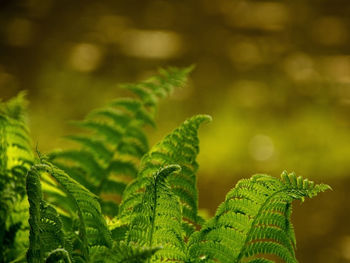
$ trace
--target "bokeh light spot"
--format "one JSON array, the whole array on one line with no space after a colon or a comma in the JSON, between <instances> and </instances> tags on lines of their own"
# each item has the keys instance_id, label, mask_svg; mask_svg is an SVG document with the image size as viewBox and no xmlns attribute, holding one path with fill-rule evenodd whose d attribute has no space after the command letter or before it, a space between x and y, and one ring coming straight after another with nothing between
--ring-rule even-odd
<instances>
[{"instance_id":1,"label":"bokeh light spot","mask_svg":"<svg viewBox=\"0 0 350 263\"><path fill-rule=\"evenodd\" d=\"M182 43L180 36L176 33L171 31L151 30L128 30L124 35L121 43L122 47L122 51L127 55L131 56L144 58L163 59L170 58L178 55L181 47Z\"/></svg>"},{"instance_id":2,"label":"bokeh light spot","mask_svg":"<svg viewBox=\"0 0 350 263\"><path fill-rule=\"evenodd\" d=\"M287 74L292 80L300 82L306 81L310 81L315 80L316 77L317 79L317 74L314 68L314 63L311 57L308 54L298 52L296 53L291 54L285 58L284 63L284 69Z\"/></svg>"},{"instance_id":3,"label":"bokeh light spot","mask_svg":"<svg viewBox=\"0 0 350 263\"><path fill-rule=\"evenodd\" d=\"M229 48L229 54L231 59L237 68L241 70L248 69L262 62L262 56L258 45L252 41L248 41L243 40L245 41L240 41L232 44Z\"/></svg>"},{"instance_id":4,"label":"bokeh light spot","mask_svg":"<svg viewBox=\"0 0 350 263\"><path fill-rule=\"evenodd\" d=\"M92 44L86 43L81 43L76 45L75 45L72 50L70 58L70 64L75 70L83 72L90 72L96 69L100 64L102 57L102 50L97 46Z\"/></svg>"},{"instance_id":5,"label":"bokeh light spot","mask_svg":"<svg viewBox=\"0 0 350 263\"><path fill-rule=\"evenodd\" d=\"M247 80L241 80L233 83L231 90L230 99L235 105L237 105L248 108L258 108L264 105L268 102L270 94L268 92L266 85L262 82Z\"/></svg>"},{"instance_id":6,"label":"bokeh light spot","mask_svg":"<svg viewBox=\"0 0 350 263\"><path fill-rule=\"evenodd\" d=\"M350 83L350 56L344 55L338 55L336 56L328 56L322 59L321 66L323 72L326 76L335 81L342 83Z\"/></svg>"},{"instance_id":7,"label":"bokeh light spot","mask_svg":"<svg viewBox=\"0 0 350 263\"><path fill-rule=\"evenodd\" d=\"M227 19L233 26L247 28L253 28L270 31L279 31L283 29L289 20L289 11L286 5L282 3L272 2L263 2L237 1L229 6L232 8L227 8L227 3L222 10L227 16L226 17Z\"/></svg>"},{"instance_id":8,"label":"bokeh light spot","mask_svg":"<svg viewBox=\"0 0 350 263\"><path fill-rule=\"evenodd\" d=\"M260 161L265 161L271 158L275 152L274 145L270 137L265 135L259 134L257 135L256 135L250 140L249 145L249 151L251 155L255 160Z\"/></svg>"},{"instance_id":9,"label":"bokeh light spot","mask_svg":"<svg viewBox=\"0 0 350 263\"><path fill-rule=\"evenodd\" d=\"M341 252L344 259L349 260L350 260L350 236L345 236L341 241Z\"/></svg>"}]
</instances>

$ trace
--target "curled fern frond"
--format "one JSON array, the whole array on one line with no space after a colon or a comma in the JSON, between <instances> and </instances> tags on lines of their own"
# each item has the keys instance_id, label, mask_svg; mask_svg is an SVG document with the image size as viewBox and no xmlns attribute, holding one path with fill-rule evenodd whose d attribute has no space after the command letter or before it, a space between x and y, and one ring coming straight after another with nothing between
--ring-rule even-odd
<instances>
[{"instance_id":1,"label":"curled fern frond","mask_svg":"<svg viewBox=\"0 0 350 263\"><path fill-rule=\"evenodd\" d=\"M156 262L164 260L168 260L176 262L182 262L185 258L184 250L185 246L182 235L181 218L181 206L178 198L171 190L166 179L175 172L179 172L181 168L177 165L170 165L159 169L151 175L138 178L132 185L133 188L138 187L134 195L129 195L123 202L121 206L121 216L130 222L126 236L126 241L130 244L142 247L143 246L152 247L159 246L163 247L152 257L152 262Z\"/></svg>"},{"instance_id":2,"label":"curled fern frond","mask_svg":"<svg viewBox=\"0 0 350 263\"><path fill-rule=\"evenodd\" d=\"M261 174L253 176L251 179L244 179L239 181L236 186L227 194L226 199L219 207L214 217L205 224L199 233L197 232L192 235L189 242L189 254L193 257L198 259L203 258L207 260L215 260L223 263L226 262L272 262L264 257L264 255L274 255L280 258L285 262L289 263L293 263L297 262L294 251L295 247L295 238L292 224L290 220L291 210L291 204L293 200L302 200L306 197L312 197L330 188L328 185L320 184L316 185L307 179L290 174L284 172L279 180L270 176Z\"/></svg>"},{"instance_id":3,"label":"curled fern frond","mask_svg":"<svg viewBox=\"0 0 350 263\"><path fill-rule=\"evenodd\" d=\"M26 123L26 108L27 102L25 98L25 93L22 92L16 97L6 102L0 103L0 197L0 247L2 248L0 252L0 262L9 262L25 251L24 249L28 244L28 204L25 194L25 180L27 172L31 165L34 159L29 136L29 130Z\"/></svg>"},{"instance_id":4,"label":"curled fern frond","mask_svg":"<svg viewBox=\"0 0 350 263\"><path fill-rule=\"evenodd\" d=\"M113 101L106 107L92 111L84 121L74 123L84 129L88 130L93 134L69 136L67 138L76 142L82 147L78 150L58 151L51 153L51 158L58 167L64 170L77 181L85 186L92 192L99 196L121 195L125 188L128 182L137 176L137 169L140 159L149 149L148 141L144 133L143 128L147 125L155 126L154 119L159 100L171 93L173 89L184 85L188 74L192 68L191 67L183 69L171 68L165 70L160 70L160 74L142 82L135 84L125 84L120 87L130 91L135 95L131 98L122 98ZM117 215L118 211L118 206L116 202L106 201L102 200L101 204L104 212L111 217Z\"/></svg>"}]
</instances>

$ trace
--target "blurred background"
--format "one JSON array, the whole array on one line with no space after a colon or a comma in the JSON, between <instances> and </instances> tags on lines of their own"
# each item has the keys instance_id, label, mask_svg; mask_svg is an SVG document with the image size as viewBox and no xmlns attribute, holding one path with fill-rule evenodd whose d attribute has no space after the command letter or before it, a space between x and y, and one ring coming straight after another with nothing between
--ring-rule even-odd
<instances>
[{"instance_id":1,"label":"blurred background","mask_svg":"<svg viewBox=\"0 0 350 263\"><path fill-rule=\"evenodd\" d=\"M126 1L96 0L0 0L0 97L5 100L24 90L28 90L31 129L34 140L43 152L67 145L61 137L72 132L69 120L82 119L87 112L106 103L119 95L118 83L133 82L152 76L160 66L185 66L197 64L186 87L176 91L170 98L162 102L157 119L158 129L148 131L152 145L192 114L205 113L212 115L213 122L202 127L200 133L201 145L199 178L200 207L212 215L227 192L242 177L246 178L257 172L279 176L283 170L292 171L316 181L329 183L334 190L321 195L314 200L295 204L293 217L298 243L297 256L300 262L350 262L350 192L350 177L350 1L346 0L292 0L288 1L200 0L130 0Z\"/></svg>"}]
</instances>

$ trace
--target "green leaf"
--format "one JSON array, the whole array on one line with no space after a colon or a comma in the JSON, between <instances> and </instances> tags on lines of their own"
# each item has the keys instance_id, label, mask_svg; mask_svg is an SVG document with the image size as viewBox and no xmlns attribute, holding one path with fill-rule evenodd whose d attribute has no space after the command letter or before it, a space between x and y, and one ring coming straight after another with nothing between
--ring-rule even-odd
<instances>
[{"instance_id":1,"label":"green leaf","mask_svg":"<svg viewBox=\"0 0 350 263\"><path fill-rule=\"evenodd\" d=\"M137 246L144 246L153 247L158 246L163 247L152 258L152 262L159 262L163 260L180 261L185 259L184 248L185 248L182 236L181 217L181 208L178 197L173 194L166 180L172 173L180 171L180 166L176 165L170 165L162 168L153 173L147 174L144 173L142 177L137 178L129 187L136 191L136 195L128 195L124 200L120 208L121 219L124 217L129 224L126 239L129 244L133 244Z\"/></svg>"},{"instance_id":2,"label":"green leaf","mask_svg":"<svg viewBox=\"0 0 350 263\"><path fill-rule=\"evenodd\" d=\"M38 170L42 173L47 173L55 179L65 192L70 200L72 201L75 207L74 208L79 219L79 235L82 245L82 251L84 258L89 259L89 246L96 245L103 245L110 248L112 244L111 234L107 227L105 220L102 215L99 201L97 197L84 187L70 177L64 172L45 160L42 160L42 163L34 166L34 168Z\"/></svg>"},{"instance_id":3,"label":"green leaf","mask_svg":"<svg viewBox=\"0 0 350 263\"><path fill-rule=\"evenodd\" d=\"M92 261L96 263L144 263L154 255L160 248L156 247L152 248L133 246L129 245L124 242L117 243L115 242L111 250L104 247L96 247L92 248Z\"/></svg>"},{"instance_id":4,"label":"green leaf","mask_svg":"<svg viewBox=\"0 0 350 263\"><path fill-rule=\"evenodd\" d=\"M25 98L25 93L21 92L17 96L6 102L0 102L0 197L0 259L1 262L9 262L16 259L19 255L23 255L28 245L28 219L29 215L28 210L28 204L25 195L26 175L34 159L29 132L26 121L26 113L27 101Z\"/></svg>"},{"instance_id":5,"label":"green leaf","mask_svg":"<svg viewBox=\"0 0 350 263\"><path fill-rule=\"evenodd\" d=\"M293 200L302 200L306 197L312 197L323 191L330 189L329 185L319 184L316 185L307 179L283 172L280 180L270 176L261 174L253 176L251 179L243 179L238 182L236 186L227 194L226 199L219 207L214 217L207 222L200 231L193 234L190 239L189 244L189 253L192 258L199 258L205 256L206 258L223 262L245 262L249 259L253 262L272 262L262 257L265 255L274 255L289 263L296 263L295 252L295 237L292 224L290 220L291 210L291 204ZM255 259L256 256L261 259Z\"/></svg>"},{"instance_id":6,"label":"green leaf","mask_svg":"<svg viewBox=\"0 0 350 263\"><path fill-rule=\"evenodd\" d=\"M151 149L141 160L141 170L138 176L143 176L143 173L147 173L151 170L155 171L163 166L171 164L177 164L181 166L181 172L175 174L169 177L168 181L174 193L180 198L183 211L184 223L192 225L190 229L194 230L193 224L201 224L203 220L198 215L198 195L196 174L198 167L196 160L196 157L199 152L199 147L198 130L201 123L211 120L211 117L206 115L197 115L185 121L181 126L177 128Z\"/></svg>"},{"instance_id":7,"label":"green leaf","mask_svg":"<svg viewBox=\"0 0 350 263\"><path fill-rule=\"evenodd\" d=\"M183 86L191 69L190 67L184 69L170 68L166 70L160 70L159 74L156 76L135 84L124 84L121 87L130 91L135 96L128 98L118 98L102 108L94 110L82 121L74 123L78 126L90 132L90 134L68 136L69 139L79 143L81 148L77 150L54 151L50 156L54 164L61 168L91 191L103 198L107 194L110 196L114 195L114 200L119 200L125 185L137 176L138 166L141 158L149 149L148 141L144 131L145 125L155 126L154 120L159 100L170 94L174 88ZM112 216L117 213L107 208L106 212L108 216ZM119 184L119 188L114 182L124 182ZM107 184L112 181L114 186ZM119 177L119 180L113 180ZM112 193L113 188L116 191Z\"/></svg>"},{"instance_id":8,"label":"green leaf","mask_svg":"<svg viewBox=\"0 0 350 263\"><path fill-rule=\"evenodd\" d=\"M53 253L58 249L66 252L59 256L66 258L68 263L70 260L70 253L64 248L68 246L62 228L62 223L55 209L44 201L42 197L42 193L40 181L40 173L35 166L28 172L27 181L27 193L30 206L29 210L30 214L29 221L30 226L29 247L27 254L27 262L32 263L38 262L39 263L44 262L47 258L51 258Z\"/></svg>"}]
</instances>

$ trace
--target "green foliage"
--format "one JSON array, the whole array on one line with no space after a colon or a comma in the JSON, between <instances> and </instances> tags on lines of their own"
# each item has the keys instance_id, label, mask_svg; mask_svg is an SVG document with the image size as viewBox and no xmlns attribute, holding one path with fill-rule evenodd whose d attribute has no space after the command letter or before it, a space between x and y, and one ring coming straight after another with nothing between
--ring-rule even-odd
<instances>
[{"instance_id":1,"label":"green foliage","mask_svg":"<svg viewBox=\"0 0 350 263\"><path fill-rule=\"evenodd\" d=\"M150 175L142 177L131 186L132 189L136 190L136 194L131 194L126 199L123 207L122 213L126 214L127 218L123 220L128 221L128 230L126 234L126 239L128 243L134 244L140 246L146 245L151 247L156 246L163 246L163 248L157 252L153 258L161 260L166 259L172 261L185 261L185 245L182 237L181 216L181 208L179 200L175 194L171 190L169 186L166 182L166 178L175 172L178 172L181 168L177 165L171 165L160 169ZM137 184L139 189L134 189Z\"/></svg>"},{"instance_id":2,"label":"green foliage","mask_svg":"<svg viewBox=\"0 0 350 263\"><path fill-rule=\"evenodd\" d=\"M42 262L49 258L54 254L59 254L56 252L61 251L62 258L67 258L68 262L71 262L69 254L65 248L69 246L69 242L66 241L62 228L62 223L55 209L44 201L42 195L42 191L40 181L40 173L37 166L33 166L29 172L27 178L27 193L30 206L29 210L30 212L29 222L30 226L30 243L27 255L27 260L29 263Z\"/></svg>"},{"instance_id":3,"label":"green foliage","mask_svg":"<svg viewBox=\"0 0 350 263\"><path fill-rule=\"evenodd\" d=\"M196 160L196 157L199 152L199 142L197 132L200 124L206 121L210 121L211 117L207 115L197 115L186 121L182 125L167 136L159 143L152 148L142 159L140 176L146 176L143 174L151 173L163 166L173 164L177 164L181 166L181 171L169 177L169 183L173 191L180 199L185 222L201 224L203 220L198 215L198 196L196 184L196 174L198 167Z\"/></svg>"},{"instance_id":4,"label":"green foliage","mask_svg":"<svg viewBox=\"0 0 350 263\"><path fill-rule=\"evenodd\" d=\"M27 193L30 206L30 216L29 220L30 228L30 243L27 255L27 259L28 263L43 262L131 262L142 262L153 255L160 248L135 247L131 247L123 243L117 243L112 240L110 231L101 212L100 206L96 196L69 176L63 171L53 165L44 159L40 159L40 163L33 165L27 176ZM64 230L64 226L59 215L54 207L48 204L43 198L40 180L40 178L48 174L53 177L67 194L67 198L74 203L78 224L77 228L68 229Z\"/></svg>"},{"instance_id":5,"label":"green foliage","mask_svg":"<svg viewBox=\"0 0 350 263\"><path fill-rule=\"evenodd\" d=\"M99 263L99 262L103 263L107 262L108 263L143 263L148 259L156 252L161 248L158 247L150 248L134 246L129 245L124 242L115 243L111 249L102 248L102 250L99 246L96 250L92 251L93 256L91 261L94 262Z\"/></svg>"},{"instance_id":6,"label":"green foliage","mask_svg":"<svg viewBox=\"0 0 350 263\"><path fill-rule=\"evenodd\" d=\"M155 258L163 259L165 257L172 260L183 261L185 258L185 244L184 240L195 230L195 223L200 224L203 220L198 215L198 198L195 173L198 167L196 161L196 157L199 151L197 132L200 124L204 121L210 120L210 117L205 115L198 115L186 121L156 145L142 158L138 178L128 186L124 193L120 213L120 217L131 222L127 236L128 241L151 246L158 245L164 246L163 249L156 253ZM170 173L177 167L178 172Z\"/></svg>"},{"instance_id":7,"label":"green foliage","mask_svg":"<svg viewBox=\"0 0 350 263\"><path fill-rule=\"evenodd\" d=\"M15 202L23 202L17 207L29 213L29 243L26 258L28 262L117 262L124 263L177 262L196 263L203 262L270 263L278 259L288 263L297 263L295 255L296 239L291 221L292 201L315 196L331 187L315 183L294 174L282 173L281 180L261 173L248 179L242 179L227 195L225 200L218 208L214 216L207 221L198 215L197 164L196 158L199 152L198 128L201 124L212 119L206 115L197 115L187 120L149 150L148 143L143 128L146 124L154 126L154 118L158 100L168 94L175 86L182 86L190 69L161 71L160 75L138 84L130 84L122 86L136 94L134 98L114 100L108 107L93 111L78 125L92 131L91 134L69 136L69 138L81 144L80 150L55 151L48 158L39 154L39 158L34 162L23 115L23 95L1 106L0 110L1 220L2 263L14 259L14 250L20 253L21 243L15 241L19 226L23 225L23 218L12 221L17 216ZM122 196L121 206L106 200L109 194ZM29 209L25 205L25 192L29 202ZM26 192L24 181L26 173ZM24 260L23 256L17 260Z\"/></svg>"},{"instance_id":8,"label":"green foliage","mask_svg":"<svg viewBox=\"0 0 350 263\"><path fill-rule=\"evenodd\" d=\"M183 86L188 74L193 68L189 67L184 69L171 68L167 70L161 69L158 75L147 80L136 84L125 84L120 87L127 90L135 96L131 98L123 98L115 100L105 107L91 112L84 121L74 123L80 127L92 131L92 134L77 135L67 136L67 138L81 144L80 150L73 150L57 151L51 154L51 158L57 166L61 168L67 172L76 180L98 196L122 194L128 182L137 175L138 165L140 158L149 150L148 141L144 133L143 129L145 125L155 126L154 119L159 99L166 97L174 88ZM115 216L118 211L117 203L104 200L101 203L104 213L110 216Z\"/></svg>"},{"instance_id":9,"label":"green foliage","mask_svg":"<svg viewBox=\"0 0 350 263\"><path fill-rule=\"evenodd\" d=\"M267 175L261 174L256 175L249 179L240 180L235 187L227 194L226 199L219 207L214 217L206 222L206 223L200 231L192 235L189 244L189 254L192 259L201 259L205 262L251 262L273 262L263 258L263 255L273 255L277 256L286 262L297 262L294 251L296 243L293 227L290 220L291 210L291 204L293 200L302 200L306 197L312 197L330 188L328 185L321 184L317 185L307 179L283 172L280 180ZM259 256L259 261L254 257Z\"/></svg>"},{"instance_id":10,"label":"green foliage","mask_svg":"<svg viewBox=\"0 0 350 263\"><path fill-rule=\"evenodd\" d=\"M329 186L322 184L316 185L312 182L292 174L283 173L281 180L265 175L256 175L249 179L242 179L228 194L225 202L219 207L215 216L204 224L199 232L192 228L188 232L189 221L197 216L196 205L197 195L194 171L188 168L196 167L195 158L198 152L198 144L197 131L200 123L210 118L206 116L198 115L186 121L156 145L143 157L138 178L127 187L124 193L119 215L122 220L129 222L126 240L134 244L164 246L152 258L152 262L164 261L168 260L182 262L190 261L197 262L233 262L254 262L254 256L259 256L273 254L288 262L296 262L294 250L295 246L295 240L293 228L290 219L292 201L306 197L312 197L323 191L328 190ZM178 165L181 170L173 174L163 172L174 168ZM183 219L181 235L179 233L179 226Z\"/></svg>"},{"instance_id":11,"label":"green foliage","mask_svg":"<svg viewBox=\"0 0 350 263\"><path fill-rule=\"evenodd\" d=\"M7 262L14 259L25 251L27 245L28 231L28 204L25 197L25 182L26 174L33 161L33 156L29 136L29 132L25 120L25 111L27 103L24 97L25 93L20 93L18 96L5 103L0 103L0 245L1 249L0 254L0 262Z\"/></svg>"}]
</instances>

